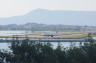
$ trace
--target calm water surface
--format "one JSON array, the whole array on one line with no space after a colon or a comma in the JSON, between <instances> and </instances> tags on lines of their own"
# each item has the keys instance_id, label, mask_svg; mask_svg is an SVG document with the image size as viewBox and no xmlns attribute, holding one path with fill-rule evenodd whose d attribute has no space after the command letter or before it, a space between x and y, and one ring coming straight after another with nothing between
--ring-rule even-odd
<instances>
[{"instance_id":1,"label":"calm water surface","mask_svg":"<svg viewBox=\"0 0 96 63\"><path fill-rule=\"evenodd\" d=\"M4 50L11 50L9 49L10 43L0 43L0 50L6 49ZM64 47L69 47L70 46L70 42L60 42L60 44ZM51 43L53 46L53 48L56 48L58 44L57 42L51 42ZM79 43L78 42L74 42L74 43L77 47Z\"/></svg>"},{"instance_id":2,"label":"calm water surface","mask_svg":"<svg viewBox=\"0 0 96 63\"><path fill-rule=\"evenodd\" d=\"M17 35L20 34L18 35L22 34L26 34L25 31L0 31L0 36L4 36L8 35L7 36L13 35ZM8 50L9 48L10 47L7 47L11 45L8 43L0 43L0 49L4 49ZM71 46L70 45L70 42L62 42L59 44L62 44L62 46L67 47ZM57 42L51 42L53 46L53 48L56 48L58 44ZM78 47L78 42L76 42L75 43Z\"/></svg>"},{"instance_id":3,"label":"calm water surface","mask_svg":"<svg viewBox=\"0 0 96 63\"><path fill-rule=\"evenodd\" d=\"M22 35L26 34L25 31L0 31L0 36L7 36L18 35ZM7 43L0 43L0 49L10 49L8 48L9 44Z\"/></svg>"}]
</instances>

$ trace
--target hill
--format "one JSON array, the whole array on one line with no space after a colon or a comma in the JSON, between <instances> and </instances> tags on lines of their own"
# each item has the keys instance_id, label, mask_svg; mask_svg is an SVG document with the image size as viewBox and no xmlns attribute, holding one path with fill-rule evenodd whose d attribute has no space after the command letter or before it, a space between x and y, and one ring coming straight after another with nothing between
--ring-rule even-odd
<instances>
[{"instance_id":1,"label":"hill","mask_svg":"<svg viewBox=\"0 0 96 63\"><path fill-rule=\"evenodd\" d=\"M52 10L39 9L35 9L37 10L34 10L25 15L21 16L17 16L5 18L0 18L0 20L1 24L0 22L1 25L10 24L18 24L33 23L33 22L37 23L52 24L58 24L73 25L94 25L95 27L96 23L96 11L70 11L56 10L52 11Z\"/></svg>"}]
</instances>

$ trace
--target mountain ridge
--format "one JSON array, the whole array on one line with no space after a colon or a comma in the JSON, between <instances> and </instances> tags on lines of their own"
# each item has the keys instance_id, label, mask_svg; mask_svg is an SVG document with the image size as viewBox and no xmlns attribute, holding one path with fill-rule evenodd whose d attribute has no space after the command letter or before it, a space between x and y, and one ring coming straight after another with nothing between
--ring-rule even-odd
<instances>
[{"instance_id":1,"label":"mountain ridge","mask_svg":"<svg viewBox=\"0 0 96 63\"><path fill-rule=\"evenodd\" d=\"M1 21L0 25L13 24L18 24L33 23L37 23L52 24L58 24L73 25L87 25L91 26L89 25L94 26L96 25L95 23L96 21L96 11L70 11L64 10L66 11L60 10L52 10L40 9L36 9L32 11L27 14L20 16L16 16L4 18L0 18L0 23Z\"/></svg>"}]
</instances>

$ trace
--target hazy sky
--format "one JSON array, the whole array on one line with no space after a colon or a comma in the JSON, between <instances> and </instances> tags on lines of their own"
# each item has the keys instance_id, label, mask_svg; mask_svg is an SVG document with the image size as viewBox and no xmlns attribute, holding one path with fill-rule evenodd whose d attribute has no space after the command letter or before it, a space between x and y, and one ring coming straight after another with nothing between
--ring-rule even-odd
<instances>
[{"instance_id":1,"label":"hazy sky","mask_svg":"<svg viewBox=\"0 0 96 63\"><path fill-rule=\"evenodd\" d=\"M96 11L96 0L0 0L0 17L7 17L21 15L25 14L35 9L39 8L53 10L73 10L88 11Z\"/></svg>"}]
</instances>

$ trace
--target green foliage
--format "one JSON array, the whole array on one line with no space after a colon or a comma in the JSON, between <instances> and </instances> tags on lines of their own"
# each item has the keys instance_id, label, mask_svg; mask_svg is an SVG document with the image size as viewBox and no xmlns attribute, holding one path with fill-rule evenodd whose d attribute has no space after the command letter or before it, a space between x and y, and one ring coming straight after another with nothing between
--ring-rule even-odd
<instances>
[{"instance_id":1,"label":"green foliage","mask_svg":"<svg viewBox=\"0 0 96 63\"><path fill-rule=\"evenodd\" d=\"M92 42L90 43L94 42L94 40L91 35L91 33L88 33L88 34L85 40L87 42Z\"/></svg>"},{"instance_id":2,"label":"green foliage","mask_svg":"<svg viewBox=\"0 0 96 63\"><path fill-rule=\"evenodd\" d=\"M56 49L53 48L51 43L47 42L49 43L37 42L32 42L28 39L26 39L22 41L18 41L18 38L14 39L13 40L10 47L11 51L11 52L4 51L0 51L0 56L1 60L5 60L3 59L6 58L6 62L9 63L7 62L14 63L96 63L96 44L91 36L90 32L82 45L82 43L80 43L80 45L78 47L73 44L71 44L69 48L65 48L61 45L63 44L58 43L58 45Z\"/></svg>"}]
</instances>

